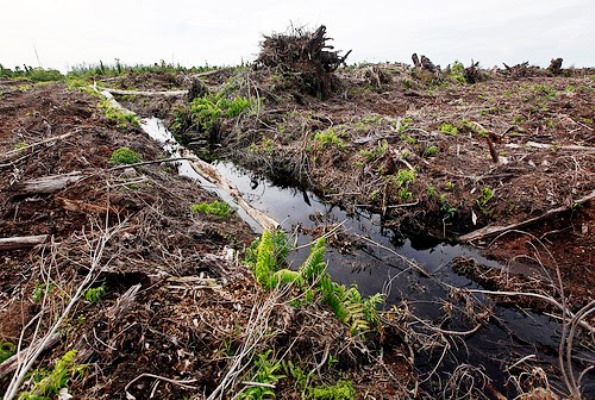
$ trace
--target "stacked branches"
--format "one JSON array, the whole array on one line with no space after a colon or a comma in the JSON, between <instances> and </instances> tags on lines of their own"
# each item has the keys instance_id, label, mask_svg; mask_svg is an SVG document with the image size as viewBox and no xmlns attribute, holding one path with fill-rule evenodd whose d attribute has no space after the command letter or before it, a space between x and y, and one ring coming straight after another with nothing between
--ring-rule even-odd
<instances>
[{"instance_id":1,"label":"stacked branches","mask_svg":"<svg viewBox=\"0 0 595 400\"><path fill-rule=\"evenodd\" d=\"M261 45L261 52L255 64L276 69L286 77L294 79L293 83L303 91L309 94L324 98L329 97L338 85L338 81L334 73L345 61L351 50L344 55L340 55L341 51L333 51L334 47L326 43L333 39L326 37L326 27L322 25L312 32L305 31L301 28L292 28L289 33L266 36Z\"/></svg>"}]
</instances>

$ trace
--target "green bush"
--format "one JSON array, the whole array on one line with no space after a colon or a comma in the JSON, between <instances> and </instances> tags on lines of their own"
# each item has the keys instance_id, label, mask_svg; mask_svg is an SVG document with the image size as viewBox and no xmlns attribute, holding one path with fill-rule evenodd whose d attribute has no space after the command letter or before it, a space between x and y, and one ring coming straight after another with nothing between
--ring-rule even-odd
<instances>
[{"instance_id":1,"label":"green bush","mask_svg":"<svg viewBox=\"0 0 595 400\"><path fill-rule=\"evenodd\" d=\"M140 158L139 154L132 150L126 147L121 147L113 152L109 162L116 165L123 164L135 164L140 162Z\"/></svg>"},{"instance_id":2,"label":"green bush","mask_svg":"<svg viewBox=\"0 0 595 400\"><path fill-rule=\"evenodd\" d=\"M227 217L231 214L231 209L228 203L220 201L214 201L212 202L204 202L197 204L191 205L191 209L193 213L202 213L206 215L214 215L220 217Z\"/></svg>"},{"instance_id":3,"label":"green bush","mask_svg":"<svg viewBox=\"0 0 595 400\"><path fill-rule=\"evenodd\" d=\"M108 100L104 100L99 103L100 108L104 110L105 117L110 120L114 121L118 123L120 127L125 128L127 127L127 123L137 126L141 125L138 118L135 114L125 112L121 109L112 105Z\"/></svg>"},{"instance_id":4,"label":"green bush","mask_svg":"<svg viewBox=\"0 0 595 400\"><path fill-rule=\"evenodd\" d=\"M104 285L98 286L100 287L86 289L83 293L83 297L88 301L92 303L96 303L100 301L105 295L107 293L106 288Z\"/></svg>"}]
</instances>

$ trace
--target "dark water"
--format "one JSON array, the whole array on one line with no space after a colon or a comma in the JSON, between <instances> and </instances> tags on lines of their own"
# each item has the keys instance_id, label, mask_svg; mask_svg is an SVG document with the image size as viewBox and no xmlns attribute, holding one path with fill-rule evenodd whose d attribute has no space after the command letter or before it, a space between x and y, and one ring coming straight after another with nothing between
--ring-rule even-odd
<instances>
[{"instance_id":1,"label":"dark water","mask_svg":"<svg viewBox=\"0 0 595 400\"><path fill-rule=\"evenodd\" d=\"M462 303L449 298L448 285L458 288L482 289L478 284L453 272L451 261L456 257L471 258L482 264L498 268L498 264L483 257L474 248L435 241L404 239L390 230L382 227L380 216L361 209L350 215L340 208L329 204L311 193L294 187L283 187L243 169L228 161L214 164L221 174L236 185L251 205L265 212L281 223L287 233L297 232L296 244L301 245L312 241L313 237L301 232L327 224L342 224L342 243L356 242L363 245L329 246L327 253L329 270L334 280L347 285L357 284L362 294L368 295L387 291L386 308L407 301L413 311L419 318L436 322L443 316L445 301L464 308ZM514 395L505 385L508 376L504 368L533 353L541 367L556 376L557 361L556 357L561 329L559 323L545 316L514 308L496 306L489 322L474 334L456 339L451 344L451 348L433 383L440 377L442 385L457 365L466 364L481 368L498 390L510 396ZM168 149L175 156L172 137L156 119L143 121L149 134L158 141L171 143ZM424 352L416 355L416 367L422 372L431 371L440 358L441 349L434 354ZM448 325L441 328L455 331L466 331L475 326L461 313L455 311ZM210 186L193 171L189 164L183 162L179 169L181 173L196 180L206 187ZM307 257L309 249L290 253L289 262L298 267ZM592 373L585 381L585 393L589 396L595 395L595 378ZM239 208L238 213L258 232L259 226ZM414 259L428 275L422 274L402 258ZM357 236L368 238L390 250L360 240ZM478 295L479 303L489 304L490 300ZM224 200L231 202L229 196L219 193ZM575 370L582 371L585 365L576 365ZM551 383L561 387L560 381ZM587 357L595 359L591 352Z\"/></svg>"}]
</instances>

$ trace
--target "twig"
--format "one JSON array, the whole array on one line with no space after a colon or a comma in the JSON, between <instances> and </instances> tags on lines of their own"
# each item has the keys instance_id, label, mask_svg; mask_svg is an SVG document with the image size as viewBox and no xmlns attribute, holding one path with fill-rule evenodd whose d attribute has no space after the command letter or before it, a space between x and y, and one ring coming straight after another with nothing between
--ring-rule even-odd
<instances>
[{"instance_id":1,"label":"twig","mask_svg":"<svg viewBox=\"0 0 595 400\"><path fill-rule=\"evenodd\" d=\"M78 132L78 129L77 131L69 132L65 134L58 136L45 139L39 142L34 143L23 147L21 148L5 152L2 156L7 158L12 154L18 153L26 150L33 147L48 143L55 141L61 140L67 138L71 136L76 132Z\"/></svg>"},{"instance_id":2,"label":"twig","mask_svg":"<svg viewBox=\"0 0 595 400\"><path fill-rule=\"evenodd\" d=\"M177 380L161 376L148 373L143 373L135 378L126 385L125 388L126 398L132 400L137 398L128 392L129 387L134 383L141 379L146 377L161 380L181 387L187 389L197 389L196 387L188 385L190 383L196 382L198 379Z\"/></svg>"}]
</instances>

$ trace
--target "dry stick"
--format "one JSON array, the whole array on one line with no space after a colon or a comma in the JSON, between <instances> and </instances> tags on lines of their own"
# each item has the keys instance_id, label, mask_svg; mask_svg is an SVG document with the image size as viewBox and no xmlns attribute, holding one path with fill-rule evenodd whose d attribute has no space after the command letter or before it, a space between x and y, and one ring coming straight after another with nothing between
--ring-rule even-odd
<instances>
[{"instance_id":1,"label":"dry stick","mask_svg":"<svg viewBox=\"0 0 595 400\"><path fill-rule=\"evenodd\" d=\"M591 193L573 202L572 206L564 206L549 210L541 215L518 223L505 226L487 226L459 237L459 241L465 242L469 242L497 235L507 231L522 228L548 218L554 215L568 211L577 205L583 204L595 198L595 189Z\"/></svg>"},{"instance_id":2,"label":"dry stick","mask_svg":"<svg viewBox=\"0 0 595 400\"><path fill-rule=\"evenodd\" d=\"M570 317L574 318L574 314L560 303L554 299L548 296L542 295L537 293L525 292L499 291L486 290L476 289L464 289L466 292L491 295L512 296L522 296L533 297L544 301L554 306ZM595 327L593 327L588 323L584 321L580 321L579 323L582 327L586 329L591 333L595 333Z\"/></svg>"},{"instance_id":3,"label":"dry stick","mask_svg":"<svg viewBox=\"0 0 595 400\"><path fill-rule=\"evenodd\" d=\"M101 261L106 244L117 231L121 228L123 223L111 230L106 230L102 235L92 254L92 262L88 273L82 283L78 286L77 290L64 310L58 319L42 339L41 342L37 348L30 347L31 352L27 353L24 364L18 373L14 375L2 400L11 400L16 396L18 391L28 372L37 359L50 342L62 324L65 319L81 297L83 291L94 280L94 271L98 268Z\"/></svg>"},{"instance_id":4,"label":"dry stick","mask_svg":"<svg viewBox=\"0 0 595 400\"><path fill-rule=\"evenodd\" d=\"M176 380L156 375L148 373L143 373L135 378L126 385L125 388L126 398L134 400L136 398L128 392L129 387L134 383L139 380L145 377L152 378L164 381L169 383L174 384L186 389L197 389L197 387L191 386L187 384L195 382L198 380L196 379L180 380Z\"/></svg>"},{"instance_id":5,"label":"dry stick","mask_svg":"<svg viewBox=\"0 0 595 400\"><path fill-rule=\"evenodd\" d=\"M42 244L48 239L48 235L39 235L37 236L14 237L8 238L0 238L0 251L5 250L11 250L27 248Z\"/></svg>"},{"instance_id":6,"label":"dry stick","mask_svg":"<svg viewBox=\"0 0 595 400\"><path fill-rule=\"evenodd\" d=\"M4 153L2 156L6 157L12 154L18 153L26 150L33 147L48 143L55 141L64 139L69 137L77 131L72 131L74 132L69 132L65 134L55 137L48 138L43 140L42 141L31 144L18 149L12 150Z\"/></svg>"}]
</instances>

